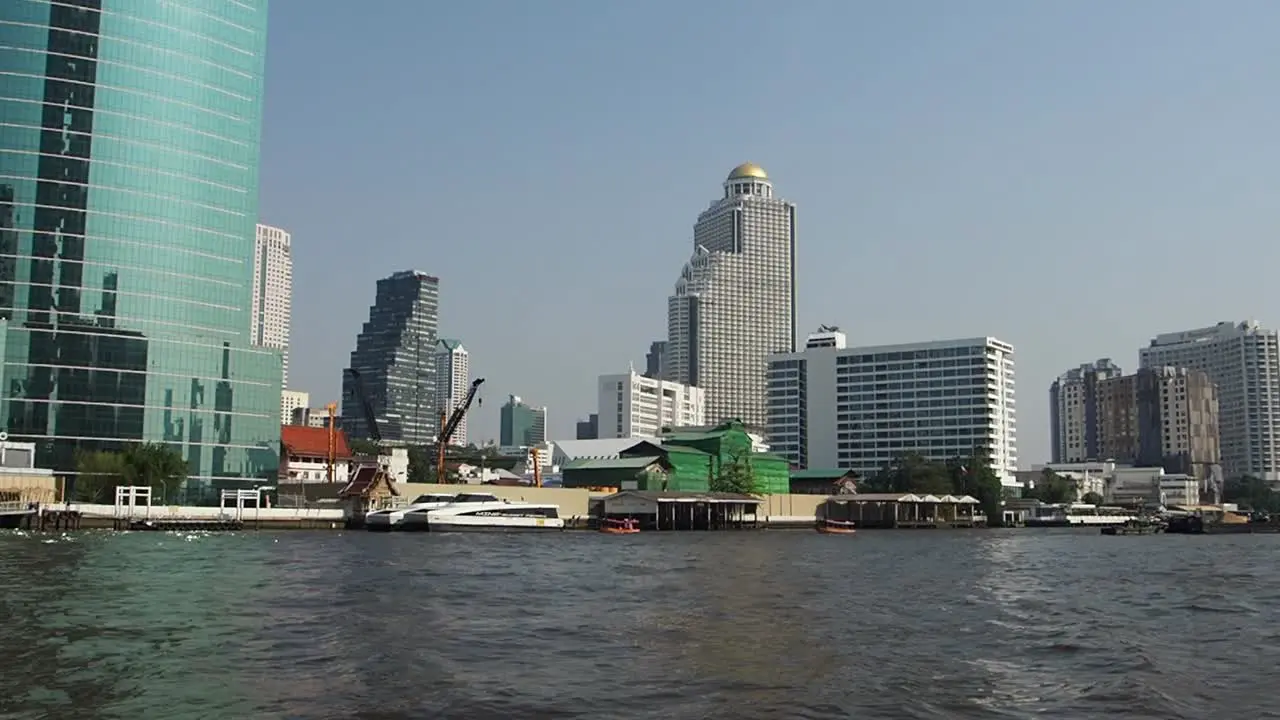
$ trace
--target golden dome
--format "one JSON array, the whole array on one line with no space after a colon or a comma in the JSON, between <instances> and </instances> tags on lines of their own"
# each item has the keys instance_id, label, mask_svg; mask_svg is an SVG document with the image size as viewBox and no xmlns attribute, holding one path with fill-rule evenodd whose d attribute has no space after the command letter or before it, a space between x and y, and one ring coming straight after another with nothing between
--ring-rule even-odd
<instances>
[{"instance_id":1,"label":"golden dome","mask_svg":"<svg viewBox=\"0 0 1280 720\"><path fill-rule=\"evenodd\" d=\"M754 178L763 180L767 180L768 176L764 169L758 165L750 162L746 162L736 167L728 174L727 180Z\"/></svg>"}]
</instances>

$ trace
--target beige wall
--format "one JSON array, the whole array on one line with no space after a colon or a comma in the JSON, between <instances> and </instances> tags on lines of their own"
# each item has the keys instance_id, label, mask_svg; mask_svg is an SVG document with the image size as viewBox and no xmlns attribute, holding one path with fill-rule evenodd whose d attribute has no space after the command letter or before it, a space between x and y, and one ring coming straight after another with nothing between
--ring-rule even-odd
<instances>
[{"instance_id":1,"label":"beige wall","mask_svg":"<svg viewBox=\"0 0 1280 720\"><path fill-rule=\"evenodd\" d=\"M812 517L816 515L817 508L825 502L828 496L824 495L800 494L762 496L765 502L760 505L759 514L763 516L794 517Z\"/></svg>"}]
</instances>

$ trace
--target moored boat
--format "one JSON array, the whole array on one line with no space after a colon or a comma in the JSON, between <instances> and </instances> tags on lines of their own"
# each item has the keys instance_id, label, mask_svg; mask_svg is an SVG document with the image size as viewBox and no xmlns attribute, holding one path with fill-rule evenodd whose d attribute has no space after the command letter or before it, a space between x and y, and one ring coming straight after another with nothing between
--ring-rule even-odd
<instances>
[{"instance_id":1,"label":"moored boat","mask_svg":"<svg viewBox=\"0 0 1280 720\"><path fill-rule=\"evenodd\" d=\"M602 520L599 530L603 533L608 534L634 534L641 532L638 521L628 518L624 519L606 518Z\"/></svg>"},{"instance_id":2,"label":"moored boat","mask_svg":"<svg viewBox=\"0 0 1280 720\"><path fill-rule=\"evenodd\" d=\"M521 531L564 530L564 521L559 515L559 506L554 504L517 502L505 500L497 500L490 502L465 503L458 502L442 508L426 512L426 525L429 532L452 531Z\"/></svg>"},{"instance_id":3,"label":"moored boat","mask_svg":"<svg viewBox=\"0 0 1280 720\"><path fill-rule=\"evenodd\" d=\"M1131 519L1120 525L1107 526L1100 529L1103 535L1144 535L1161 533L1165 531L1165 523L1158 518L1144 516Z\"/></svg>"},{"instance_id":4,"label":"moored boat","mask_svg":"<svg viewBox=\"0 0 1280 720\"><path fill-rule=\"evenodd\" d=\"M828 534L842 534L851 535L856 533L856 524L849 522L844 522L827 519L823 519L818 524L816 529L819 533Z\"/></svg>"},{"instance_id":5,"label":"moored boat","mask_svg":"<svg viewBox=\"0 0 1280 720\"><path fill-rule=\"evenodd\" d=\"M477 507L483 504L499 503L504 502L491 493L475 492L464 492L453 496L440 496L449 498L446 502L428 504L408 509L405 513L395 529L406 531L430 531L430 515L433 511L462 506L468 506Z\"/></svg>"},{"instance_id":6,"label":"moored boat","mask_svg":"<svg viewBox=\"0 0 1280 720\"><path fill-rule=\"evenodd\" d=\"M370 531L381 532L404 529L405 518L410 513L421 511L427 511L443 507L455 501L457 495L451 494L433 494L420 495L407 505L395 508L387 508L366 514L364 524L366 529Z\"/></svg>"}]
</instances>

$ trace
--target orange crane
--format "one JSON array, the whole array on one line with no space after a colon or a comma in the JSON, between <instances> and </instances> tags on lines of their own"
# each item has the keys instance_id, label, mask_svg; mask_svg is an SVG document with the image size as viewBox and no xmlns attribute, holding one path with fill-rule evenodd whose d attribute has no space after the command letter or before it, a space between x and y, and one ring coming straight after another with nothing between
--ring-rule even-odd
<instances>
[{"instance_id":1,"label":"orange crane","mask_svg":"<svg viewBox=\"0 0 1280 720\"><path fill-rule=\"evenodd\" d=\"M335 483L337 447L337 425L336 421L337 409L337 403L331 402L325 406L328 416L327 434L328 438L327 466L326 467L328 483Z\"/></svg>"},{"instance_id":2,"label":"orange crane","mask_svg":"<svg viewBox=\"0 0 1280 720\"><path fill-rule=\"evenodd\" d=\"M437 436L436 483L448 483L446 472L446 448L474 400L480 386L485 382L484 378L477 378L472 382L467 394L462 401L453 411L451 415L447 415L446 409L442 409L440 414L441 430Z\"/></svg>"}]
</instances>

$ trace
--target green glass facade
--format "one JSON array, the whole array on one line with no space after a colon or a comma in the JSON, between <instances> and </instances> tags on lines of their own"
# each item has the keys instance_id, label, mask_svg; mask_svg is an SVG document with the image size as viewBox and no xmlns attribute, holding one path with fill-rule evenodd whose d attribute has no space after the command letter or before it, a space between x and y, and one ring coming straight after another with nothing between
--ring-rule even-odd
<instances>
[{"instance_id":1,"label":"green glass facade","mask_svg":"<svg viewBox=\"0 0 1280 720\"><path fill-rule=\"evenodd\" d=\"M0 417L11 438L38 443L38 463L73 471L75 449L114 449L139 440L167 442L188 460L194 487L209 487L211 480L273 475L278 460L281 354L248 345L268 0L6 0L0 3L0 354L3 358Z\"/></svg>"}]
</instances>

